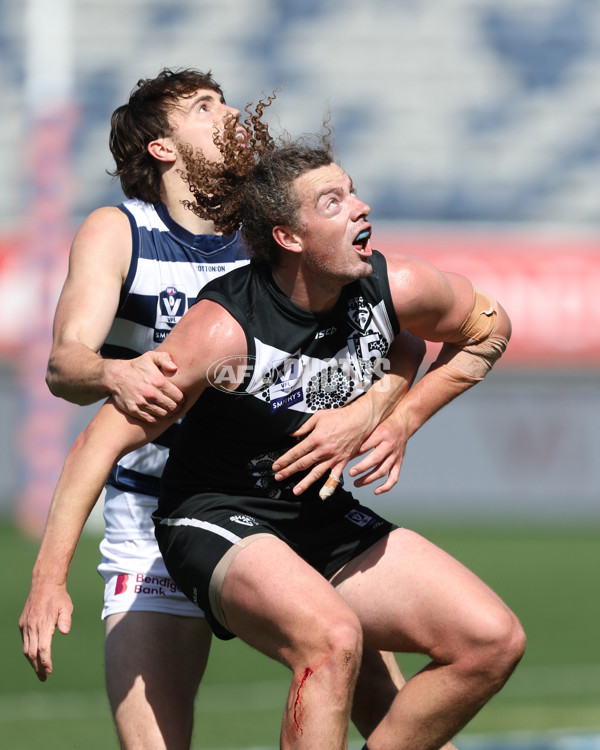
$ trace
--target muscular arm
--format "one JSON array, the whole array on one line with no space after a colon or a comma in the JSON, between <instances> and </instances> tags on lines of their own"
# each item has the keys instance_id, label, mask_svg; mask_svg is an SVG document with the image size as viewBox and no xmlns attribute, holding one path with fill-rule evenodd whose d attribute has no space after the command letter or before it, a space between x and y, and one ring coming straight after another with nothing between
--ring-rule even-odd
<instances>
[{"instance_id":1,"label":"muscular arm","mask_svg":"<svg viewBox=\"0 0 600 750\"><path fill-rule=\"evenodd\" d=\"M175 421L179 415L172 414L153 424L133 419L119 410L110 399L101 408L85 430L79 435L67 457L53 497L44 534L33 572L30 592L19 622L25 655L32 665L39 679L43 682L52 671L51 642L56 625L63 632L68 632L71 620L72 604L66 588L69 567L84 525L113 465L122 455L154 439ZM211 363L230 354L238 355L246 351L246 341L242 329L221 307L212 302L204 301L193 307L180 321L169 336L169 349L177 358L179 365L172 381L186 396L186 409L193 404L206 386L206 372ZM202 346L198 346L199 330Z\"/></svg>"},{"instance_id":2,"label":"muscular arm","mask_svg":"<svg viewBox=\"0 0 600 750\"><path fill-rule=\"evenodd\" d=\"M132 360L114 360L101 358L99 351L111 327L118 305L122 286L130 264L132 244L129 220L119 208L105 207L90 214L76 234L71 248L68 273L56 310L53 328L53 339L46 379L52 393L74 403L89 404L111 395L119 407L136 418L151 421L175 410L181 401L183 395L168 377L177 368L168 352L148 352Z\"/></svg>"},{"instance_id":3,"label":"muscular arm","mask_svg":"<svg viewBox=\"0 0 600 750\"><path fill-rule=\"evenodd\" d=\"M402 326L431 341L444 342L437 358L424 375L397 404L390 416L377 427L361 447L365 450L396 442L404 447L410 437L430 418L445 405L483 379L502 354L511 335L510 320L504 309L485 294L477 300L472 282L458 274L444 274L428 264L415 259L402 259L398 264L391 263L390 282L398 316ZM364 458L350 470L351 476L357 476L370 468ZM369 474L358 479L355 484L360 486L374 480L376 476ZM376 495L393 487L389 479L375 490ZM483 315L483 322L477 320Z\"/></svg>"},{"instance_id":4,"label":"muscular arm","mask_svg":"<svg viewBox=\"0 0 600 750\"><path fill-rule=\"evenodd\" d=\"M509 340L512 326L505 310L488 295L482 293L478 302L478 309L474 310L476 289L471 281L464 276L454 273L445 273L423 260L408 256L399 256L388 260L388 272L393 302L401 327L428 341L452 344L463 348L469 345L502 338ZM448 346L444 345L438 359L441 365L448 353ZM470 319L472 314L484 322L479 327ZM466 320L471 320L468 334L465 327ZM487 330L483 330L488 321Z\"/></svg>"}]
</instances>

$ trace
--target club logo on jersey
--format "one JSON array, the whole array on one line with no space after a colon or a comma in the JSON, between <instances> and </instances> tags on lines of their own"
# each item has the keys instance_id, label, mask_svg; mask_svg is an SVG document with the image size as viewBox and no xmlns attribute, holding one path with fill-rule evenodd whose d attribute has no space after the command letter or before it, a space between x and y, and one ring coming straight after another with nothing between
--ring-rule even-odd
<instances>
[{"instance_id":1,"label":"club logo on jersey","mask_svg":"<svg viewBox=\"0 0 600 750\"><path fill-rule=\"evenodd\" d=\"M154 333L154 338L155 342L159 342L165 339L167 335L180 319L186 311L187 307L187 296L184 291L179 290L173 286L168 286L159 294L156 327Z\"/></svg>"},{"instance_id":2,"label":"club logo on jersey","mask_svg":"<svg viewBox=\"0 0 600 750\"><path fill-rule=\"evenodd\" d=\"M354 298L347 301L347 314L350 322L353 327L360 332L364 332L367 330L372 318L372 307L366 302L362 296Z\"/></svg>"},{"instance_id":3,"label":"club logo on jersey","mask_svg":"<svg viewBox=\"0 0 600 750\"><path fill-rule=\"evenodd\" d=\"M347 301L347 314L352 330L347 339L348 345L348 353L358 380L363 383L382 377L382 368L386 369L387 360L383 359L389 348L389 341L378 329L371 305L361 296Z\"/></svg>"}]
</instances>

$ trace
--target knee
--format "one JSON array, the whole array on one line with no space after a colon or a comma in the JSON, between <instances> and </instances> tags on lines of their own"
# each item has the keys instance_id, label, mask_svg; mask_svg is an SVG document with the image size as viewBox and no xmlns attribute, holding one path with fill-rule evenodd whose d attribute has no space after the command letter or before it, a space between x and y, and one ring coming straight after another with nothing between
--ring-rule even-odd
<instances>
[{"instance_id":1,"label":"knee","mask_svg":"<svg viewBox=\"0 0 600 750\"><path fill-rule=\"evenodd\" d=\"M526 637L523 629L517 617L508 608L501 608L488 616L480 628L473 652L473 657L470 667L476 672L484 675L491 684L496 684L499 689L507 680L523 656L526 645Z\"/></svg>"},{"instance_id":2,"label":"knee","mask_svg":"<svg viewBox=\"0 0 600 750\"><path fill-rule=\"evenodd\" d=\"M339 690L344 694L354 688L358 675L362 657L362 629L359 621L352 612L348 611L333 618L325 618L312 634L310 650L311 656L308 660L309 671L306 670L306 661L300 669L299 679L309 672L330 683L332 692Z\"/></svg>"},{"instance_id":3,"label":"knee","mask_svg":"<svg viewBox=\"0 0 600 750\"><path fill-rule=\"evenodd\" d=\"M326 658L334 664L340 664L343 670L357 677L362 657L362 630L359 620L351 611L342 616L337 618L325 626L325 636L323 643Z\"/></svg>"}]
</instances>

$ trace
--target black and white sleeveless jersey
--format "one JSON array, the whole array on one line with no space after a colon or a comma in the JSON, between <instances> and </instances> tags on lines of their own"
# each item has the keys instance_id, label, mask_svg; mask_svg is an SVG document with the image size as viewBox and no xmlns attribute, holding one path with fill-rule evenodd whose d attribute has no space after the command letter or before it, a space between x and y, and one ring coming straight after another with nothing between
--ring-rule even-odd
<instances>
[{"instance_id":1,"label":"black and white sleeveless jersey","mask_svg":"<svg viewBox=\"0 0 600 750\"><path fill-rule=\"evenodd\" d=\"M238 267L248 264L248 256L239 232L229 236L213 235L194 235L172 219L162 203L152 204L131 198L118 206L129 219L132 235L132 257L127 277L122 288L118 309L110 331L101 350L103 357L130 359L155 348L164 340L195 299L198 293L207 282ZM159 478L162 473L172 437L179 425L175 425L154 442L126 455L112 471L108 483L118 488L158 496Z\"/></svg>"},{"instance_id":2,"label":"black and white sleeveless jersey","mask_svg":"<svg viewBox=\"0 0 600 750\"><path fill-rule=\"evenodd\" d=\"M289 435L317 410L341 407L362 395L387 369L386 356L390 343L400 330L390 295L385 258L375 251L371 259L373 272L369 277L347 285L332 311L317 314L298 307L276 285L269 270L256 264L211 282L198 294L198 300L211 299L226 308L244 328L249 355L239 358L239 363L213 364L209 376L213 387L207 389L187 414L171 450L163 476L160 511L166 515L172 502L205 490L277 497L283 487L272 479L271 463L295 442ZM245 377L234 392L225 392L225 387L235 376L239 366ZM202 346L202 333L198 331L198 346ZM289 487L300 480L294 475Z\"/></svg>"}]
</instances>

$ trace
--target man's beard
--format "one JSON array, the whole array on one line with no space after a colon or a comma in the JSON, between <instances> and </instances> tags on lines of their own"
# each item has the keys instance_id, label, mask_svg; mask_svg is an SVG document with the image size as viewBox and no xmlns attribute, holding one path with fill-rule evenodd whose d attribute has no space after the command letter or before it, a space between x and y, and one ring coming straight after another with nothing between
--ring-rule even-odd
<instances>
[{"instance_id":1,"label":"man's beard","mask_svg":"<svg viewBox=\"0 0 600 750\"><path fill-rule=\"evenodd\" d=\"M210 161L200 149L194 149L190 144L178 143L177 146L185 165L185 171L181 171L182 178L188 185L193 199L182 203L200 218L214 222L215 230L228 235L238 228L241 222L241 191L245 178L251 174L260 156L274 147L267 125L259 119L263 108L268 105L261 101L256 108L256 114L252 115L247 107L248 116L244 123L246 137L243 141L236 137L240 117L231 117L226 120L222 133L216 129L212 140L223 158L219 161Z\"/></svg>"}]
</instances>

